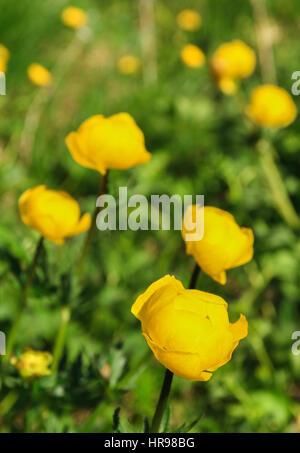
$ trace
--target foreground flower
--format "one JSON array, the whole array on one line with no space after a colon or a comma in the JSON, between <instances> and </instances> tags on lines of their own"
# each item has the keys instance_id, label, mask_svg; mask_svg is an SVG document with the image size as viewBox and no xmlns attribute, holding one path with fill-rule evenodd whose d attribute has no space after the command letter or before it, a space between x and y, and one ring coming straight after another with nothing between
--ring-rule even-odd
<instances>
[{"instance_id":1,"label":"foreground flower","mask_svg":"<svg viewBox=\"0 0 300 453\"><path fill-rule=\"evenodd\" d=\"M196 11L189 9L185 9L180 12L177 16L177 23L179 27L186 31L194 31L200 28L200 27L202 23L202 19L199 13Z\"/></svg>"},{"instance_id":2,"label":"foreground flower","mask_svg":"<svg viewBox=\"0 0 300 453\"><path fill-rule=\"evenodd\" d=\"M86 213L80 219L80 209L78 203L67 193L63 191L58 191L47 189L45 185L41 185L31 189L29 189L23 193L19 200L19 209L22 221L27 225L38 231L44 237L60 245L64 243L65 238L70 237L85 232L90 228L91 222L90 214Z\"/></svg>"},{"instance_id":3,"label":"foreground flower","mask_svg":"<svg viewBox=\"0 0 300 453\"><path fill-rule=\"evenodd\" d=\"M181 58L184 64L187 66L194 68L198 68L203 66L205 62L205 56L202 50L197 46L192 44L187 44L189 45L184 46L181 51Z\"/></svg>"},{"instance_id":4,"label":"foreground flower","mask_svg":"<svg viewBox=\"0 0 300 453\"><path fill-rule=\"evenodd\" d=\"M31 379L36 378L47 376L51 374L49 367L52 361L52 355L47 352L37 351L29 348L18 358L20 359L12 358L11 363L18 369L22 377Z\"/></svg>"},{"instance_id":5,"label":"foreground flower","mask_svg":"<svg viewBox=\"0 0 300 453\"><path fill-rule=\"evenodd\" d=\"M222 284L226 284L226 270L239 266L248 262L253 258L253 247L254 237L251 229L240 227L236 222L234 218L229 212L210 206L201 207L197 205L193 205L188 208L185 215L182 230L183 238L186 242L186 253L192 255L202 270L212 278ZM202 240L190 241L186 240L186 236L193 232L186 229L186 225L191 225L196 221L196 209L204 209L204 234Z\"/></svg>"},{"instance_id":6,"label":"foreground flower","mask_svg":"<svg viewBox=\"0 0 300 453\"><path fill-rule=\"evenodd\" d=\"M120 113L106 118L102 115L97 115L85 120L76 132L71 132L66 139L66 143L75 161L85 167L96 170L103 174L109 169L118 169L123 170L148 162L151 155L146 149L144 135L131 116L126 113Z\"/></svg>"},{"instance_id":7,"label":"foreground flower","mask_svg":"<svg viewBox=\"0 0 300 453\"><path fill-rule=\"evenodd\" d=\"M63 23L67 26L74 29L79 29L83 27L87 22L87 16L84 10L80 8L71 6L66 8L62 11L61 18Z\"/></svg>"},{"instance_id":8,"label":"foreground flower","mask_svg":"<svg viewBox=\"0 0 300 453\"><path fill-rule=\"evenodd\" d=\"M229 361L233 351L241 339L247 336L248 330L248 324L246 318L241 314L238 321L232 324L228 320L227 304L222 298L212 294L196 290L186 290L180 281L168 275L155 282L141 295L137 299L133 305L131 310L135 317L141 321L143 335L155 356L164 366L175 374L190 380L205 381L209 380L215 370Z\"/></svg>"},{"instance_id":9,"label":"foreground flower","mask_svg":"<svg viewBox=\"0 0 300 453\"><path fill-rule=\"evenodd\" d=\"M27 72L28 76L31 82L36 85L46 87L44 86L49 86L52 82L52 76L50 72L44 67L41 65L37 63L33 63L28 67Z\"/></svg>"},{"instance_id":10,"label":"foreground flower","mask_svg":"<svg viewBox=\"0 0 300 453\"><path fill-rule=\"evenodd\" d=\"M213 74L220 89L226 94L231 94L235 92L237 88L233 88L234 84L234 81L249 77L254 71L256 63L256 57L254 51L242 41L238 40L237 40L220 45L214 53L211 60L211 67Z\"/></svg>"},{"instance_id":11,"label":"foreground flower","mask_svg":"<svg viewBox=\"0 0 300 453\"><path fill-rule=\"evenodd\" d=\"M0 44L0 72L6 72L7 67L7 63L9 59L10 55L9 51L8 50L4 45Z\"/></svg>"},{"instance_id":12,"label":"foreground flower","mask_svg":"<svg viewBox=\"0 0 300 453\"><path fill-rule=\"evenodd\" d=\"M124 56L120 58L117 65L119 72L123 73L124 74L132 74L136 73L139 69L141 64L139 58L136 57L132 55L124 55Z\"/></svg>"},{"instance_id":13,"label":"foreground flower","mask_svg":"<svg viewBox=\"0 0 300 453\"><path fill-rule=\"evenodd\" d=\"M277 86L271 85L263 85L254 89L252 93L250 103L246 109L246 112L251 119L260 125L272 128L284 128L291 124L295 119L297 115L297 108L290 94L285 90Z\"/></svg>"}]
</instances>

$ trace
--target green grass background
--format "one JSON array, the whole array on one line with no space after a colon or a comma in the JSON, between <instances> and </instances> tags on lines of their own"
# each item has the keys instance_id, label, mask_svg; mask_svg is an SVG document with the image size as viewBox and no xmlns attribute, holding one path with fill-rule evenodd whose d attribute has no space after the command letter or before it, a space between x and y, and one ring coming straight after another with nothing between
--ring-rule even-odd
<instances>
[{"instance_id":1,"label":"green grass background","mask_svg":"<svg viewBox=\"0 0 300 453\"><path fill-rule=\"evenodd\" d=\"M39 236L20 221L16 202L23 191L38 184L67 191L79 201L82 211L92 212L100 180L99 173L81 167L71 158L64 141L66 135L88 117L100 113L108 115L123 111L130 113L144 132L147 148L154 155L148 164L126 171L111 171L109 183L110 194L117 195L119 186L128 186L129 194L205 194L205 203L231 211L240 224L253 228L255 235L255 256L249 264L228 272L228 284L223 287L202 274L197 288L221 295L229 304L230 320L235 321L241 311L249 320L249 335L238 347L229 363L215 372L208 383L194 383L175 377L169 413L165 420L165 429L188 431L188 425L198 419L191 432L300 432L300 357L291 353L291 332L300 329L300 253L299 233L291 230L273 207L252 141L234 98L219 95L213 85L207 66L197 71L184 67L180 60L180 49L187 41L199 45L209 57L220 43L237 38L243 40L258 52L251 3L225 0L156 0L157 84L144 84L142 72L132 76L121 75L115 67L119 58L127 52L142 57L139 37L138 2L130 0L75 0L71 3L63 0L0 0L0 40L11 52L7 73L7 96L0 96L0 185L1 207L0 234L0 330L7 333L17 312L21 286ZM115 429L125 432L142 432L146 418L152 416L163 376L163 367L155 360L142 337L139 324L129 311L135 298L157 279L171 272L187 286L194 262L187 254L179 231L96 232L86 265L82 286L75 280L75 264L85 236L74 237L61 248L47 241L36 275L14 350L17 355L27 346L51 352L58 330L61 306L69 305L73 311L63 356L57 375L26 383L11 365L0 363L0 428L2 432L111 432ZM299 0L275 0L267 2L274 39L274 50L278 84L291 91L291 73L300 69L299 29L300 25ZM272 136L278 164L296 210L300 212L300 120L300 116L292 125ZM89 15L88 36L80 37L61 23L60 12L69 4L83 7ZM54 92L48 97L29 82L25 68L35 60L54 72ZM184 7L196 8L204 18L201 30L190 33L179 30L174 17ZM242 83L241 92L246 100L253 87L263 82L258 65L255 73ZM28 112L38 112L37 128L24 127ZM110 378L103 377L100 372L105 363L111 366Z\"/></svg>"}]
</instances>

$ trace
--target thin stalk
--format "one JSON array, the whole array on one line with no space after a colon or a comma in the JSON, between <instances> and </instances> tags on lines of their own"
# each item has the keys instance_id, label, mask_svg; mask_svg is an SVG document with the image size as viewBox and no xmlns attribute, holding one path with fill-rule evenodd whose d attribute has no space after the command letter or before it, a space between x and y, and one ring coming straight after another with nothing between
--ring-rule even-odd
<instances>
[{"instance_id":1,"label":"thin stalk","mask_svg":"<svg viewBox=\"0 0 300 453\"><path fill-rule=\"evenodd\" d=\"M29 164L31 159L36 137L42 116L48 104L55 96L58 90L59 84L69 69L75 63L87 42L77 33L73 37L68 46L63 49L52 72L54 83L50 86L37 89L36 94L32 102L27 111L17 150L20 159Z\"/></svg>"},{"instance_id":2,"label":"thin stalk","mask_svg":"<svg viewBox=\"0 0 300 453\"><path fill-rule=\"evenodd\" d=\"M101 210L102 209L96 206L93 215L92 222L82 249L80 257L78 263L78 267L77 269L79 277L82 274L83 268L90 245L95 232L96 226L96 219L98 214ZM98 197L107 193L108 181L108 171L102 176L99 189Z\"/></svg>"},{"instance_id":3,"label":"thin stalk","mask_svg":"<svg viewBox=\"0 0 300 453\"><path fill-rule=\"evenodd\" d=\"M265 83L270 83L277 84L276 75L273 47L273 41L272 37L270 38L271 33L270 32L271 25L270 24L267 8L265 0L250 0L253 11L255 24L257 45L258 49L259 59L262 75Z\"/></svg>"},{"instance_id":4,"label":"thin stalk","mask_svg":"<svg viewBox=\"0 0 300 453\"><path fill-rule=\"evenodd\" d=\"M54 373L57 371L59 364L63 351L65 343L67 328L70 320L71 314L70 309L67 307L63 307L61 311L61 321L59 330L56 339L53 352L52 373Z\"/></svg>"},{"instance_id":5,"label":"thin stalk","mask_svg":"<svg viewBox=\"0 0 300 453\"><path fill-rule=\"evenodd\" d=\"M189 289L195 289L198 277L200 273L200 268L198 264L196 262L191 276L189 287Z\"/></svg>"},{"instance_id":6,"label":"thin stalk","mask_svg":"<svg viewBox=\"0 0 300 453\"><path fill-rule=\"evenodd\" d=\"M167 403L170 392L172 381L174 376L172 372L167 369L166 369L163 383L159 399L156 408L153 418L152 423L151 429L151 433L158 433L160 428L161 422Z\"/></svg>"},{"instance_id":7,"label":"thin stalk","mask_svg":"<svg viewBox=\"0 0 300 453\"><path fill-rule=\"evenodd\" d=\"M21 293L20 305L18 314L13 323L8 339L7 343L6 356L4 357L4 361L8 360L12 350L17 334L21 321L24 310L25 311L27 304L27 298L28 292L32 284L39 257L43 247L43 242L45 238L41 237L37 245L32 262L29 269L26 281Z\"/></svg>"},{"instance_id":8,"label":"thin stalk","mask_svg":"<svg viewBox=\"0 0 300 453\"><path fill-rule=\"evenodd\" d=\"M262 138L257 144L257 150L259 154L262 167L263 170L270 189L271 195L275 205L283 218L290 227L295 230L300 227L300 221L297 213L290 199L286 188L279 171L274 159L271 144Z\"/></svg>"},{"instance_id":9,"label":"thin stalk","mask_svg":"<svg viewBox=\"0 0 300 453\"><path fill-rule=\"evenodd\" d=\"M151 84L156 82L157 78L157 51L155 25L155 0L138 0L139 10L140 28L140 32L141 50L142 48L144 71L143 69L144 80L145 84Z\"/></svg>"},{"instance_id":10,"label":"thin stalk","mask_svg":"<svg viewBox=\"0 0 300 453\"><path fill-rule=\"evenodd\" d=\"M154 415L152 421L151 429L151 433L155 433L159 432L160 427L163 415L165 411L171 388L173 378L174 374L170 370L166 369L164 379L159 398ZM200 272L200 269L197 263L196 263L190 279L189 289L194 289Z\"/></svg>"}]
</instances>

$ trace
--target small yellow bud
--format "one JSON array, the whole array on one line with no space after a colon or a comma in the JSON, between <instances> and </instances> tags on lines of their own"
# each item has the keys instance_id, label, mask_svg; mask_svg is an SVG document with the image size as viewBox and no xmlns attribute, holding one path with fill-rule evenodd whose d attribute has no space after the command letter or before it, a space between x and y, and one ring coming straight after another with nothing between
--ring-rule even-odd
<instances>
[{"instance_id":1,"label":"small yellow bud","mask_svg":"<svg viewBox=\"0 0 300 453\"><path fill-rule=\"evenodd\" d=\"M29 78L32 83L38 86L43 86L41 87L49 86L52 82L52 76L50 72L44 67L41 65L37 63L33 63L28 67L27 72Z\"/></svg>"},{"instance_id":2,"label":"small yellow bud","mask_svg":"<svg viewBox=\"0 0 300 453\"><path fill-rule=\"evenodd\" d=\"M181 58L184 64L189 67L194 68L199 68L203 66L205 62L205 56L202 50L197 46L192 44L187 44L189 45L184 46L182 50L181 51Z\"/></svg>"},{"instance_id":3,"label":"small yellow bud","mask_svg":"<svg viewBox=\"0 0 300 453\"><path fill-rule=\"evenodd\" d=\"M49 367L52 361L52 355L47 352L38 351L28 348L18 359L14 358L11 359L11 363L18 369L21 376L28 379L32 379L47 376L51 374Z\"/></svg>"},{"instance_id":4,"label":"small yellow bud","mask_svg":"<svg viewBox=\"0 0 300 453\"><path fill-rule=\"evenodd\" d=\"M202 19L199 13L196 11L189 9L185 9L180 12L177 16L177 23L179 27L186 31L194 31L200 28L202 23Z\"/></svg>"},{"instance_id":5,"label":"small yellow bud","mask_svg":"<svg viewBox=\"0 0 300 453\"><path fill-rule=\"evenodd\" d=\"M80 8L71 6L66 8L62 11L61 18L63 23L67 26L74 29L79 29L83 27L87 22L87 16L84 10Z\"/></svg>"}]
</instances>

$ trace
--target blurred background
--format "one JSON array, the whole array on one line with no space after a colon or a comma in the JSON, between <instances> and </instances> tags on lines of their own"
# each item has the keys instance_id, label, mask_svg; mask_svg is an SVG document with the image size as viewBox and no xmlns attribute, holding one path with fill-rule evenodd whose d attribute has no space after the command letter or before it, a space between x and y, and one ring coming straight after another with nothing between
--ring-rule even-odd
<instances>
[{"instance_id":1,"label":"blurred background","mask_svg":"<svg viewBox=\"0 0 300 453\"><path fill-rule=\"evenodd\" d=\"M18 309L20 290L39 235L21 223L16 202L25 189L44 183L50 188L66 190L79 201L82 211L93 212L101 174L82 167L73 160L65 144L66 135L88 117L97 114L130 113L144 132L147 149L153 154L149 164L126 171L111 171L108 192L117 196L119 186L128 186L128 194L204 194L206 204L230 211L241 225L253 228L255 236L255 258L247 265L228 272L228 282L224 287L202 274L197 288L223 296L228 303L231 322L243 312L249 321L249 335L239 346L229 363L215 372L208 383L194 383L175 377L171 402L165 418L165 431L218 432L300 432L300 355L292 355L292 333L300 329L300 248L299 233L286 224L273 205L249 128L240 113L239 100L247 100L254 87L269 79L291 92L291 74L300 69L300 6L298 0L249 1L207 0L110 0L44 0L0 1L0 41L10 52L6 75L6 96L0 96L0 191L2 212L0 226L0 331L8 332ZM185 254L185 247L179 231L97 232L86 263L82 285L76 280L73 269L86 235L70 239L62 248L46 240L14 349L17 356L27 347L51 352L58 332L62 307L68 306L72 311L62 358L57 374L30 382L25 381L10 363L0 363L0 431L8 432L142 432L153 413L165 370L154 358L141 334L140 325L130 312L132 303L152 282L170 272L187 286L193 267L193 259ZM272 69L257 65L254 75L242 82L238 96L226 96L217 90L209 69L209 59L219 44L233 39L242 39L259 55L261 40L273 49L274 59ZM296 211L300 212L300 120L299 116L292 125L272 135L277 163ZM83 8L88 16L87 26L76 32L61 22L62 9L71 5ZM181 48L188 43L197 44L207 56L205 66L196 69L185 66L180 57ZM27 77L27 67L34 62L40 63L52 73L53 85L47 88L36 87ZM199 11L203 25L194 31L181 30L175 18L184 7ZM138 68L128 75L120 70L119 58L129 54L139 58Z\"/></svg>"}]
</instances>

